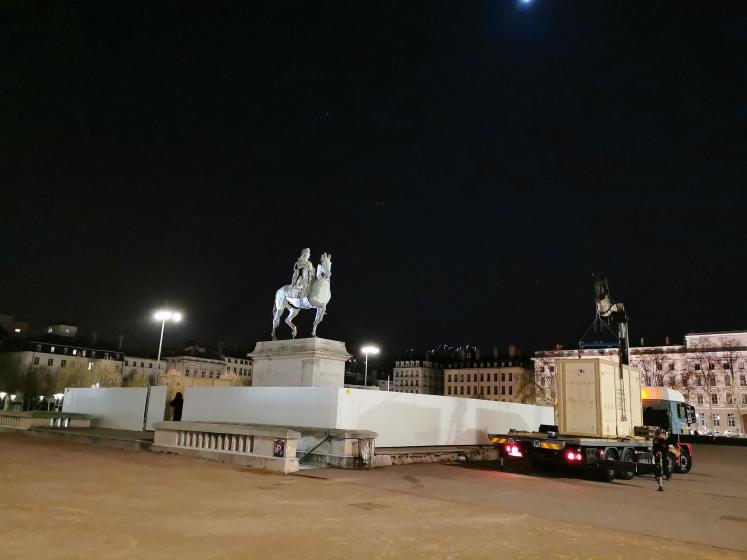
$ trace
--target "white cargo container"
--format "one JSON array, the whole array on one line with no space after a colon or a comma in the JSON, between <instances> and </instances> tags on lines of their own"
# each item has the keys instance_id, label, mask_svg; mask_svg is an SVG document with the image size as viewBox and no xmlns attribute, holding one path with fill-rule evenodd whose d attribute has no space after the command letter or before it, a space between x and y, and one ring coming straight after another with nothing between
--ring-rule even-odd
<instances>
[{"instance_id":1,"label":"white cargo container","mask_svg":"<svg viewBox=\"0 0 747 560\"><path fill-rule=\"evenodd\" d=\"M614 362L598 358L586 359L562 359L557 361L556 372L558 403L556 407L558 430L562 434L579 436L605 438L615 438L633 436L635 426L642 426L641 380L640 371L634 367L623 365L623 378L620 380L619 365Z\"/></svg>"}]
</instances>

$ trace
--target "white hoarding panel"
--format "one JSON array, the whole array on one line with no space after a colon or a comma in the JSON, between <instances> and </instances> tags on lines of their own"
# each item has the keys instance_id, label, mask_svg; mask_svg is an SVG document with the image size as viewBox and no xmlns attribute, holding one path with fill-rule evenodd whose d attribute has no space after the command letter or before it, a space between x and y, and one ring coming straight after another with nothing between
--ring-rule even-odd
<instances>
[{"instance_id":1,"label":"white hoarding panel","mask_svg":"<svg viewBox=\"0 0 747 560\"><path fill-rule=\"evenodd\" d=\"M505 433L510 429L537 431L540 424L553 424L554 413L551 407L443 396L347 389L341 389L338 422L338 428L372 430L378 434L376 445L382 447L459 445L488 444L487 433Z\"/></svg>"},{"instance_id":2,"label":"white hoarding panel","mask_svg":"<svg viewBox=\"0 0 747 560\"><path fill-rule=\"evenodd\" d=\"M92 425L97 427L138 431L142 430L148 388L66 388L63 403L63 412L82 413L92 415L94 419Z\"/></svg>"},{"instance_id":3,"label":"white hoarding panel","mask_svg":"<svg viewBox=\"0 0 747 560\"><path fill-rule=\"evenodd\" d=\"M339 389L323 387L188 387L185 392L185 399L182 417L183 421L201 421L245 423L328 428L335 428L337 421L337 402Z\"/></svg>"},{"instance_id":4,"label":"white hoarding panel","mask_svg":"<svg viewBox=\"0 0 747 560\"><path fill-rule=\"evenodd\" d=\"M145 429L149 431L154 431L154 423L163 421L166 408L166 404L168 386L150 386L150 394L148 398L148 408L146 416L146 424Z\"/></svg>"}]
</instances>

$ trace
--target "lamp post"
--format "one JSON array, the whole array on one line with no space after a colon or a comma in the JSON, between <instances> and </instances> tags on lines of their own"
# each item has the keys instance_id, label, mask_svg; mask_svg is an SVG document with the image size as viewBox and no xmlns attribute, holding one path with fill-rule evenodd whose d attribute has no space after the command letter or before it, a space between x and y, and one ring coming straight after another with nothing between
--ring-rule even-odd
<instances>
[{"instance_id":1,"label":"lamp post","mask_svg":"<svg viewBox=\"0 0 747 560\"><path fill-rule=\"evenodd\" d=\"M165 309L161 309L154 313L154 319L162 322L162 326L160 336L158 355L157 361L160 363L162 349L162 345L165 327L165 323L168 321L176 322L180 322L182 318L182 313Z\"/></svg>"},{"instance_id":2,"label":"lamp post","mask_svg":"<svg viewBox=\"0 0 747 560\"><path fill-rule=\"evenodd\" d=\"M363 346L361 350L365 355L365 359L364 380L364 386L367 386L367 380L368 358L369 354L377 355L381 351L378 347L371 345Z\"/></svg>"}]
</instances>

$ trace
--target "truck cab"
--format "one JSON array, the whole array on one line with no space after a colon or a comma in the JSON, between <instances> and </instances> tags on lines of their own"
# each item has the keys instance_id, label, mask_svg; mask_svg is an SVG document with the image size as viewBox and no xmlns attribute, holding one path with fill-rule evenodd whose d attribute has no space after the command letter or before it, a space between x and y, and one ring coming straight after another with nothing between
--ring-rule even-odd
<instances>
[{"instance_id":1,"label":"truck cab","mask_svg":"<svg viewBox=\"0 0 747 560\"><path fill-rule=\"evenodd\" d=\"M643 387L641 392L643 412L643 423L647 426L655 426L663 429L673 435L690 434L690 426L696 422L694 406L688 404L681 392L663 387Z\"/></svg>"}]
</instances>

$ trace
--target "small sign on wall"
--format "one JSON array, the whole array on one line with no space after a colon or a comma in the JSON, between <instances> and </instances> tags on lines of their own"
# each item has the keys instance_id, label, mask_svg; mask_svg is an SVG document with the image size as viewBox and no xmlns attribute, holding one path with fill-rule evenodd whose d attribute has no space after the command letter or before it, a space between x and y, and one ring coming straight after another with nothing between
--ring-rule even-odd
<instances>
[{"instance_id":1,"label":"small sign on wall","mask_svg":"<svg viewBox=\"0 0 747 560\"><path fill-rule=\"evenodd\" d=\"M274 457L284 457L285 449L285 439L274 439L273 454Z\"/></svg>"}]
</instances>

